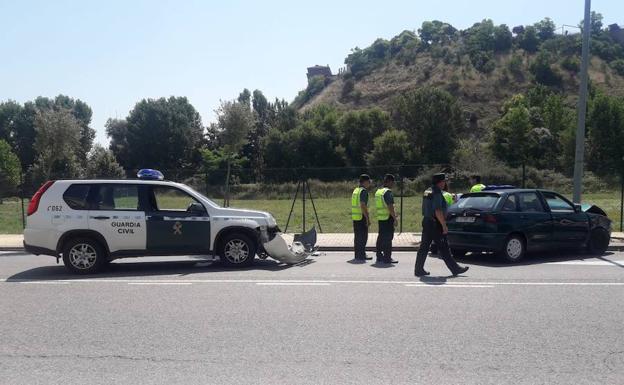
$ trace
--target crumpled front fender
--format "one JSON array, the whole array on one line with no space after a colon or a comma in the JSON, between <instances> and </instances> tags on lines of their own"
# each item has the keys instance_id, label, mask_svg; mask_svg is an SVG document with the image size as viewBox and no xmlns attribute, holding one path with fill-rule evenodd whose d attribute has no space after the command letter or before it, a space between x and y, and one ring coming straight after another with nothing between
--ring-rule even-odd
<instances>
[{"instance_id":1,"label":"crumpled front fender","mask_svg":"<svg viewBox=\"0 0 624 385\"><path fill-rule=\"evenodd\" d=\"M278 233L269 241L263 244L263 246L267 254L272 258L281 262L289 264L296 264L301 262L311 255L311 252L306 252L304 245L300 242L293 242L292 246L289 247L285 239Z\"/></svg>"}]
</instances>

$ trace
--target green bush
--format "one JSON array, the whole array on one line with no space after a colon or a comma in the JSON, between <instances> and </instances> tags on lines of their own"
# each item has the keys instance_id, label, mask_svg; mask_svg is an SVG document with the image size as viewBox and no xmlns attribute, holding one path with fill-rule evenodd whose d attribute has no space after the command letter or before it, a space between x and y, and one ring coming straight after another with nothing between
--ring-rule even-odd
<instances>
[{"instance_id":1,"label":"green bush","mask_svg":"<svg viewBox=\"0 0 624 385\"><path fill-rule=\"evenodd\" d=\"M617 59L619 60L614 60L614 61L610 63L611 68L618 74L621 76L624 76L624 59Z\"/></svg>"},{"instance_id":2,"label":"green bush","mask_svg":"<svg viewBox=\"0 0 624 385\"><path fill-rule=\"evenodd\" d=\"M571 72L578 73L580 69L580 62L578 58L576 57L571 56L567 56L562 62L561 64L562 68L563 68Z\"/></svg>"}]
</instances>

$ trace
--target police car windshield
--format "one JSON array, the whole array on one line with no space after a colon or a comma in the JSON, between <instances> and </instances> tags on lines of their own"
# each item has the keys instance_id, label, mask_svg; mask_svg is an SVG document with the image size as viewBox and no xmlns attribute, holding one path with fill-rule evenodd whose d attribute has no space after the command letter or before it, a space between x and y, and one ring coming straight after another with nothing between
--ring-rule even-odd
<instances>
[{"instance_id":1,"label":"police car windshield","mask_svg":"<svg viewBox=\"0 0 624 385\"><path fill-rule=\"evenodd\" d=\"M499 195L495 194L473 194L467 195L461 197L457 204L457 208L464 210L488 211L493 209L495 205L499 198Z\"/></svg>"},{"instance_id":2,"label":"police car windshield","mask_svg":"<svg viewBox=\"0 0 624 385\"><path fill-rule=\"evenodd\" d=\"M211 199L207 197L203 194L201 193L189 186L185 186L195 194L199 196L203 199L207 201L208 201L208 203L214 207L218 208L222 207L216 203Z\"/></svg>"}]
</instances>

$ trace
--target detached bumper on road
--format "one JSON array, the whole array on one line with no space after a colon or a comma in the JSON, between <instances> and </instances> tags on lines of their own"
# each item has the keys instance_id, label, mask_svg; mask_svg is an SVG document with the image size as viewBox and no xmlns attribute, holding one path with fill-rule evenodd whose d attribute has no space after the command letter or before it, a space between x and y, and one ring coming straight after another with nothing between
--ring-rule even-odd
<instances>
[{"instance_id":1,"label":"detached bumper on road","mask_svg":"<svg viewBox=\"0 0 624 385\"><path fill-rule=\"evenodd\" d=\"M278 233L269 241L264 243L263 246L267 254L272 258L284 263L291 264L296 264L301 262L311 255L311 252L307 252L303 244L299 242L294 242L290 247L283 237Z\"/></svg>"}]
</instances>

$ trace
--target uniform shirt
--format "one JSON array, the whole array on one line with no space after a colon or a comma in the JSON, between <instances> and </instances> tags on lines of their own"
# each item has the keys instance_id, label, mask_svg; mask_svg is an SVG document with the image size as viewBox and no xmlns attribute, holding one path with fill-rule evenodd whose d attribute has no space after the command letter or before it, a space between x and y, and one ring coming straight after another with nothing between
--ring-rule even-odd
<instances>
[{"instance_id":1,"label":"uniform shirt","mask_svg":"<svg viewBox=\"0 0 624 385\"><path fill-rule=\"evenodd\" d=\"M360 203L365 203L363 204L368 205L368 198L369 200L368 191L364 188L362 189L360 193Z\"/></svg>"},{"instance_id":2,"label":"uniform shirt","mask_svg":"<svg viewBox=\"0 0 624 385\"><path fill-rule=\"evenodd\" d=\"M433 185L430 189L426 190L423 198L422 209L422 213L423 217L430 218L435 218L435 211L438 209L442 210L443 214L446 215L447 207L447 203L442 194L442 190L435 185Z\"/></svg>"},{"instance_id":3,"label":"uniform shirt","mask_svg":"<svg viewBox=\"0 0 624 385\"><path fill-rule=\"evenodd\" d=\"M385 202L387 206L393 204L394 204L394 200L393 195L391 190L389 190L385 192L383 197Z\"/></svg>"}]
</instances>

